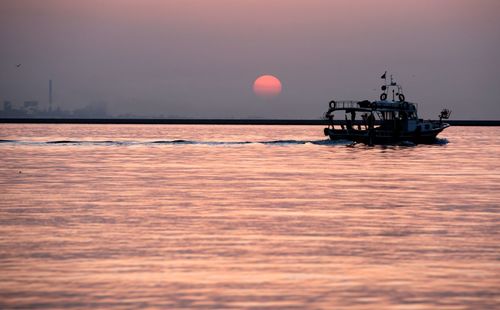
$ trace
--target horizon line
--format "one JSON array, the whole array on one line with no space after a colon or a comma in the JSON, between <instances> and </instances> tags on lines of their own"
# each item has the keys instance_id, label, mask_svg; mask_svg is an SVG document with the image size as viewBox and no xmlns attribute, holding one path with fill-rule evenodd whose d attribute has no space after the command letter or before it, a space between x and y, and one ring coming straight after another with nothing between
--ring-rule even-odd
<instances>
[{"instance_id":1,"label":"horizon line","mask_svg":"<svg viewBox=\"0 0 500 310\"><path fill-rule=\"evenodd\" d=\"M0 118L0 123L41 124L149 124L194 125L328 125L331 123L327 120L295 119L248 119L206 118L177 118L173 119L159 118ZM453 126L500 126L500 120L447 120L443 121ZM336 120L333 124L345 124L345 120Z\"/></svg>"}]
</instances>

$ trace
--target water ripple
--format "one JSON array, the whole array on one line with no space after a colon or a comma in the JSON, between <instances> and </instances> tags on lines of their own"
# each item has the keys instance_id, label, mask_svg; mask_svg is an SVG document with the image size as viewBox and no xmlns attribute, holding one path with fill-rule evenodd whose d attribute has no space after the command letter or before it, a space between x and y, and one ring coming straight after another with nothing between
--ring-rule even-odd
<instances>
[{"instance_id":1,"label":"water ripple","mask_svg":"<svg viewBox=\"0 0 500 310\"><path fill-rule=\"evenodd\" d=\"M345 141L325 141L321 126L207 126L1 125L0 138L0 189L0 308L168 308L216 308L324 309L339 308L384 309L497 309L500 298L499 266L500 240L500 128L448 128L436 145L399 145L370 147Z\"/></svg>"}]
</instances>

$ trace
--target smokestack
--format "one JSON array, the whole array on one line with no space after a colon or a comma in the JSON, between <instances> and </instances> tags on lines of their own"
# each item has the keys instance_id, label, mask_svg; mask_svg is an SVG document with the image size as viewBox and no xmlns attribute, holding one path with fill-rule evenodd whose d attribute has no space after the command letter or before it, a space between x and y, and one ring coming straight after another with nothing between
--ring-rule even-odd
<instances>
[{"instance_id":1,"label":"smokestack","mask_svg":"<svg viewBox=\"0 0 500 310\"><path fill-rule=\"evenodd\" d=\"M49 80L49 111L53 110L52 109L52 80Z\"/></svg>"}]
</instances>

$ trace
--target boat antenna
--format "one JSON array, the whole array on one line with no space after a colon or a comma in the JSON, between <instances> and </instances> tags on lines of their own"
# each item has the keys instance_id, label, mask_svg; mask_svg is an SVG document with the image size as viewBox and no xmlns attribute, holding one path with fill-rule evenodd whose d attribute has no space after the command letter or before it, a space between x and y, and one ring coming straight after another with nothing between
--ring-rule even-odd
<instances>
[{"instance_id":1,"label":"boat antenna","mask_svg":"<svg viewBox=\"0 0 500 310\"><path fill-rule=\"evenodd\" d=\"M390 85L392 86L396 86L396 84L398 83L394 82L392 73L390 76L390 82L391 80ZM393 97L392 101L395 101L395 91L393 87L392 91L392 95Z\"/></svg>"}]
</instances>

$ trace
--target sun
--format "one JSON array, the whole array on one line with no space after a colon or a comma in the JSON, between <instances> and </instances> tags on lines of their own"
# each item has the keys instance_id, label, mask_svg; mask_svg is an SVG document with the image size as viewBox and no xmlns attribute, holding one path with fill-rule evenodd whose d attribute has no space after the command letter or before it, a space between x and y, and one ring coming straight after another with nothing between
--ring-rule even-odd
<instances>
[{"instance_id":1,"label":"sun","mask_svg":"<svg viewBox=\"0 0 500 310\"><path fill-rule=\"evenodd\" d=\"M276 77L272 75L262 75L255 80L253 84L253 90L255 94L261 97L267 98L274 97L278 95L282 92L282 84L280 80Z\"/></svg>"}]
</instances>

